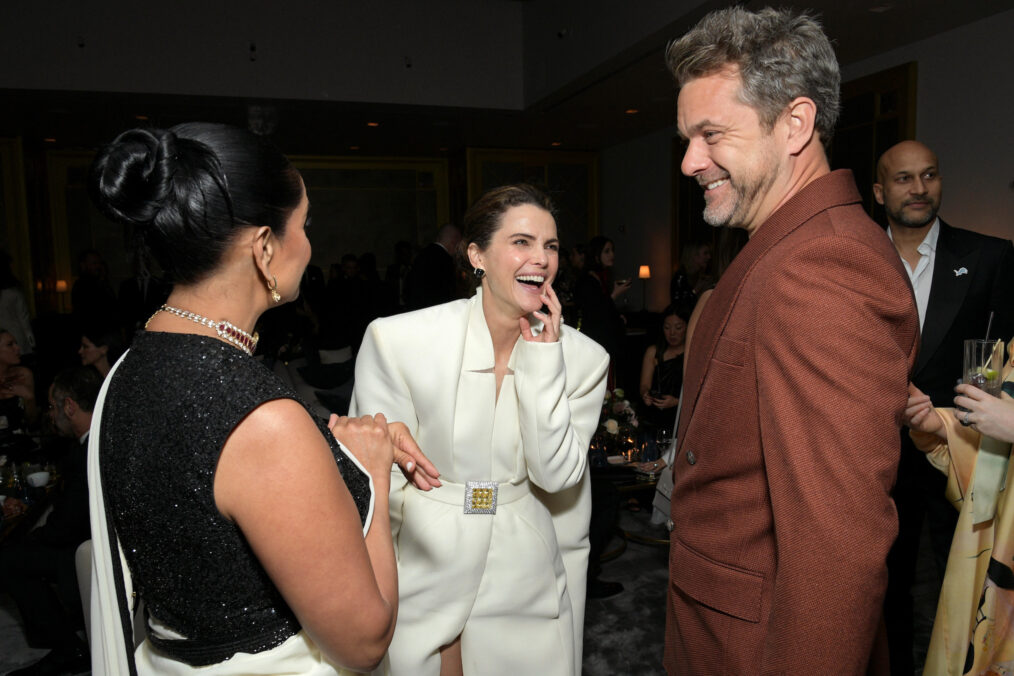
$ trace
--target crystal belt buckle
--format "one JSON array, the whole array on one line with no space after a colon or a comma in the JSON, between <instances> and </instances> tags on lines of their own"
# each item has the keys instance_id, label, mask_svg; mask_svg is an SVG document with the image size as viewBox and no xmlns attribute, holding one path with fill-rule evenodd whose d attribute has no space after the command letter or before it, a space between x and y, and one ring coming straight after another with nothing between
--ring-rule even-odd
<instances>
[{"instance_id":1,"label":"crystal belt buckle","mask_svg":"<svg viewBox=\"0 0 1014 676\"><path fill-rule=\"evenodd\" d=\"M492 515L496 513L498 485L496 481L467 481L465 490L464 509L464 514L488 514Z\"/></svg>"}]
</instances>

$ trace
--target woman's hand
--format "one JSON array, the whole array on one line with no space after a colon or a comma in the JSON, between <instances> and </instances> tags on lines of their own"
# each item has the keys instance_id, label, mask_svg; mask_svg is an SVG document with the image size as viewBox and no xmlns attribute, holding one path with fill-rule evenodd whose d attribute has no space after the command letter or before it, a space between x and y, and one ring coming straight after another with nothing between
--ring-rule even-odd
<instances>
[{"instance_id":1,"label":"woman's hand","mask_svg":"<svg viewBox=\"0 0 1014 676\"><path fill-rule=\"evenodd\" d=\"M667 463L663 458L657 459L659 460L636 463L635 467L641 471L649 473L656 472L666 467Z\"/></svg>"},{"instance_id":2,"label":"woman's hand","mask_svg":"<svg viewBox=\"0 0 1014 676\"><path fill-rule=\"evenodd\" d=\"M388 433L388 426L384 414L368 415L357 418L331 415L328 426L337 440L356 457L366 470L373 476L387 475L394 460L395 450Z\"/></svg>"},{"instance_id":3,"label":"woman's hand","mask_svg":"<svg viewBox=\"0 0 1014 676\"><path fill-rule=\"evenodd\" d=\"M407 426L400 422L386 424L386 420L382 414L377 414L376 418L384 420L388 439L392 446L392 462L398 465L404 476L417 487L422 490L427 491L434 487L442 485L438 478L439 472L423 453L408 430ZM328 424L329 428L338 440L348 447L336 431L342 424L350 419L331 414ZM383 470L389 471L390 463ZM353 451L358 459L359 454ZM369 419L370 415L362 418Z\"/></svg>"},{"instance_id":4,"label":"woman's hand","mask_svg":"<svg viewBox=\"0 0 1014 676\"><path fill-rule=\"evenodd\" d=\"M1014 442L1014 400L1004 392L999 398L990 395L980 389L968 384L962 384L954 388L958 394L954 401L956 406L966 408L968 412L955 409L952 413L959 422L973 427L982 434L1004 442Z\"/></svg>"},{"instance_id":5,"label":"woman's hand","mask_svg":"<svg viewBox=\"0 0 1014 676\"><path fill-rule=\"evenodd\" d=\"M394 447L394 461L399 467L406 478L421 490L426 491L442 485L438 478L439 472L428 458L424 455L405 424L400 422L388 423L388 433Z\"/></svg>"},{"instance_id":6,"label":"woman's hand","mask_svg":"<svg viewBox=\"0 0 1014 676\"><path fill-rule=\"evenodd\" d=\"M546 286L544 291L540 298L549 310L548 315L540 311L532 312L534 316L543 322L543 329L536 337L531 330L531 323L527 317L520 317L519 322L523 338L529 342L539 342L550 343L558 341L560 333L562 313L562 306L552 286Z\"/></svg>"},{"instance_id":7,"label":"woman's hand","mask_svg":"<svg viewBox=\"0 0 1014 676\"><path fill-rule=\"evenodd\" d=\"M34 391L34 385L31 373L28 369L12 369L13 373L10 373L0 384L0 394L7 396L16 396L27 401L34 400L35 396Z\"/></svg>"},{"instance_id":8,"label":"woman's hand","mask_svg":"<svg viewBox=\"0 0 1014 676\"><path fill-rule=\"evenodd\" d=\"M654 397L652 404L658 408L662 409L673 408L679 405L679 398L669 394L658 397Z\"/></svg>"},{"instance_id":9,"label":"woman's hand","mask_svg":"<svg viewBox=\"0 0 1014 676\"><path fill-rule=\"evenodd\" d=\"M615 300L620 296L629 291L632 285L632 279L626 279L622 280L615 281L611 294L611 298Z\"/></svg>"},{"instance_id":10,"label":"woman's hand","mask_svg":"<svg viewBox=\"0 0 1014 676\"><path fill-rule=\"evenodd\" d=\"M910 382L909 387L909 398L904 412L902 421L904 425L918 432L937 435L941 440L946 441L946 433L943 422L935 412L929 396L923 393Z\"/></svg>"}]
</instances>

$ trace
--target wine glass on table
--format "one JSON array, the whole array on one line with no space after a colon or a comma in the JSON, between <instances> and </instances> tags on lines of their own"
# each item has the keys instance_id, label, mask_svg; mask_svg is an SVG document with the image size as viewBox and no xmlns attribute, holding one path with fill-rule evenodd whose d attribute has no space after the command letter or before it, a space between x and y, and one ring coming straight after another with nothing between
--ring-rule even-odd
<instances>
[{"instance_id":1,"label":"wine glass on table","mask_svg":"<svg viewBox=\"0 0 1014 676\"><path fill-rule=\"evenodd\" d=\"M659 457L664 456L668 450L673 441L673 432L672 428L666 427L662 427L658 429L656 436L656 446Z\"/></svg>"}]
</instances>

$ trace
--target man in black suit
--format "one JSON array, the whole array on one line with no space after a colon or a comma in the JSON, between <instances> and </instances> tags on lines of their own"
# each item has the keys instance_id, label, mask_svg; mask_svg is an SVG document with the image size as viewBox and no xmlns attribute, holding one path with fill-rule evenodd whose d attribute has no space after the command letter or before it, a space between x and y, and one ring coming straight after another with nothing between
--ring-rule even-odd
<instances>
[{"instance_id":1,"label":"man in black suit","mask_svg":"<svg viewBox=\"0 0 1014 676\"><path fill-rule=\"evenodd\" d=\"M456 269L454 256L461 239L461 231L453 224L446 224L439 230L437 239L421 251L414 261L406 282L406 298L408 310L414 310L450 301L457 298Z\"/></svg>"},{"instance_id":2,"label":"man in black suit","mask_svg":"<svg viewBox=\"0 0 1014 676\"><path fill-rule=\"evenodd\" d=\"M1014 332L1014 246L1008 241L949 226L938 217L942 194L942 181L937 158L927 146L915 141L903 141L885 152L878 163L874 195L887 213L888 233L905 265L913 285L921 324L921 346L911 377L913 385L930 396L935 406L953 407L954 387L962 375L964 339L985 337L991 313L993 317L989 337L1009 340ZM943 497L947 478L929 464L924 454L915 448L905 427L902 431L902 451L894 495L899 517L899 534L888 558L889 580L885 609L893 674L913 674L913 606L911 593L924 517L928 523L937 571L942 578L958 513Z\"/></svg>"},{"instance_id":3,"label":"man in black suit","mask_svg":"<svg viewBox=\"0 0 1014 676\"><path fill-rule=\"evenodd\" d=\"M77 628L83 625L81 600L76 577L75 554L79 545L90 537L87 467L87 439L94 407L103 379L94 368L79 366L64 370L57 375L49 391L49 412L55 429L61 436L75 438L78 443L71 451L63 467L64 489L53 501L53 508L44 525L33 530L22 540L0 550L0 587L10 593L20 611L29 645L53 649L40 662L9 673L20 676L74 673L87 670L90 665L87 646L77 633Z\"/></svg>"}]
</instances>

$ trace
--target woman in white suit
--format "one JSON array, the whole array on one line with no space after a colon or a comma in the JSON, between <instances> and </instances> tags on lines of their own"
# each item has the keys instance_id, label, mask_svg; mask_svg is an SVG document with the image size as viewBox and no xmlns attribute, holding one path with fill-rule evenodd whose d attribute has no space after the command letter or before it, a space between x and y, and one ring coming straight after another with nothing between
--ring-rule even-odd
<instances>
[{"instance_id":1,"label":"woman in white suit","mask_svg":"<svg viewBox=\"0 0 1014 676\"><path fill-rule=\"evenodd\" d=\"M598 422L609 356L597 343L561 324L561 305L550 286L559 266L557 232L550 199L529 185L494 188L465 213L463 246L480 286L474 297L376 321L368 328L357 362L352 411L378 411L405 424L441 474L442 486L425 494L392 475L391 512L400 583L400 610L395 634L388 656L392 674L580 674L590 501L586 462L588 444Z\"/></svg>"}]
</instances>

